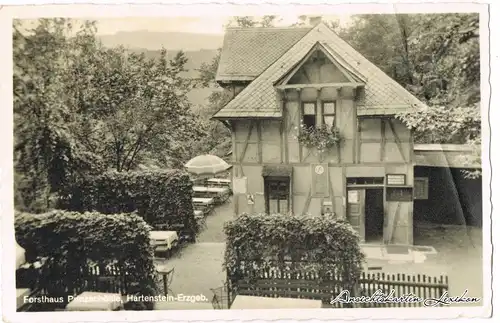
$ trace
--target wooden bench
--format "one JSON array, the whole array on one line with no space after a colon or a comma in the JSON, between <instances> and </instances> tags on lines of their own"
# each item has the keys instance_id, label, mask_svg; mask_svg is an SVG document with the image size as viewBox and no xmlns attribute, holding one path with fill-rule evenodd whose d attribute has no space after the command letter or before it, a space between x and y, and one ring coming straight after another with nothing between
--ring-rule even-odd
<instances>
[{"instance_id":1,"label":"wooden bench","mask_svg":"<svg viewBox=\"0 0 500 323\"><path fill-rule=\"evenodd\" d=\"M207 184L212 187L225 187L230 188L231 184L231 180L227 179L219 178L211 178L206 181Z\"/></svg>"}]
</instances>

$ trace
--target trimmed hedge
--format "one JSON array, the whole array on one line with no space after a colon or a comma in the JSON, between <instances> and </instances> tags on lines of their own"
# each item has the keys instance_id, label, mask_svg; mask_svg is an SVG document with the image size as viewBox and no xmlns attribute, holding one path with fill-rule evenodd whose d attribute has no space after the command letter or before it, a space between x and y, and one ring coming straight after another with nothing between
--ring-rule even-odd
<instances>
[{"instance_id":1,"label":"trimmed hedge","mask_svg":"<svg viewBox=\"0 0 500 323\"><path fill-rule=\"evenodd\" d=\"M154 227L161 225L168 228L180 227L189 234L195 235L197 231L192 202L192 182L187 173L177 170L149 170L147 171L125 172L110 171L97 176L91 176L81 179L68 191L61 195L58 207L63 209L82 212L89 211L95 211L106 214L137 212L147 223Z\"/></svg>"},{"instance_id":2,"label":"trimmed hedge","mask_svg":"<svg viewBox=\"0 0 500 323\"><path fill-rule=\"evenodd\" d=\"M237 279L241 276L243 271L273 267L288 268L292 270L315 271L321 276L326 276L330 273L340 274L346 286L353 286L358 279L363 267L364 256L359 244L359 236L349 223L337 220L332 216L310 217L293 215L269 214L242 214L235 219L225 224L224 229L227 239L224 264L229 276Z\"/></svg>"},{"instance_id":3,"label":"trimmed hedge","mask_svg":"<svg viewBox=\"0 0 500 323\"><path fill-rule=\"evenodd\" d=\"M113 264L119 267L126 275L127 294L151 296L157 294L157 275L153 261L153 250L149 235L150 229L143 219L134 214L119 214L107 215L96 213L81 213L56 210L41 214L15 213L15 228L16 240L26 251L26 258L29 263L40 257L48 257L50 266L48 276L40 280L44 287L50 289L54 296L66 296L69 290L84 288L84 286L76 286L87 272L91 262L101 266ZM152 309L153 304L149 302L128 304L135 309Z\"/></svg>"}]
</instances>

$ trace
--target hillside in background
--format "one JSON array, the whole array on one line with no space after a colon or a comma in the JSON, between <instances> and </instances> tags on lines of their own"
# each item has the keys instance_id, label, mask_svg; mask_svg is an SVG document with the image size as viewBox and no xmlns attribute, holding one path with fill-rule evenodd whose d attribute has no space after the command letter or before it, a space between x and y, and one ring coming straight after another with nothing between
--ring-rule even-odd
<instances>
[{"instance_id":1,"label":"hillside in background","mask_svg":"<svg viewBox=\"0 0 500 323\"><path fill-rule=\"evenodd\" d=\"M195 79L199 77L198 70L203 63L210 63L217 53L217 49L222 46L223 34L204 34L173 32L128 31L109 35L98 35L98 38L105 47L112 47L123 46L130 51L138 53L145 53L146 58L158 58L162 47L166 48L168 58L172 59L179 50L184 51L188 61L186 64L187 71L180 74L186 78ZM209 88L194 89L187 95L193 106L193 110L198 110L207 104L207 99L213 90Z\"/></svg>"}]
</instances>

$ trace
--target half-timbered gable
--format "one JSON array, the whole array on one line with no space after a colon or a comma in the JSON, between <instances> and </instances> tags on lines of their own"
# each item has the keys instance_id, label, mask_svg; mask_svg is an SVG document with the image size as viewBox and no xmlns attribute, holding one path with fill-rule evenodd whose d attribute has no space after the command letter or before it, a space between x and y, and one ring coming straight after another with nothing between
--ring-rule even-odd
<instances>
[{"instance_id":1,"label":"half-timbered gable","mask_svg":"<svg viewBox=\"0 0 500 323\"><path fill-rule=\"evenodd\" d=\"M235 186L234 207L236 213L246 212L295 213L318 215L331 212L340 218L346 218L358 229L363 240L379 239L388 243L412 243L413 181L413 167L414 163L412 134L394 115L423 104L350 46L324 24L320 24L313 28L232 28L226 34L216 81L233 94L233 99L212 117L231 126L233 137L232 161ZM301 124L310 127L328 126L337 128L342 137L341 144L324 152L304 146L298 139Z\"/></svg>"}]
</instances>

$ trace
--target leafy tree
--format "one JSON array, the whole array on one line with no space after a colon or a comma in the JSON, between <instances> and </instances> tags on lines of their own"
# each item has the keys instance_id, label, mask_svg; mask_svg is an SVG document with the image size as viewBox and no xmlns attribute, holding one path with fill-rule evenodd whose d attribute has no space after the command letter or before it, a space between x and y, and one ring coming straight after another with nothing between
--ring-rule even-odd
<instances>
[{"instance_id":1,"label":"leafy tree","mask_svg":"<svg viewBox=\"0 0 500 323\"><path fill-rule=\"evenodd\" d=\"M14 69L13 81L14 87L14 156L15 205L18 209L36 212L42 212L51 206L51 198L58 188L66 184L76 173L98 169L99 163L98 157L86 151L72 136L69 125L71 114L64 97L64 86L66 61L63 49L65 48L67 33L72 27L70 21L63 19L41 19L37 27L26 33L21 31L23 27L19 21L14 21L13 36L13 47ZM90 25L85 25L85 30L93 27Z\"/></svg>"},{"instance_id":2,"label":"leafy tree","mask_svg":"<svg viewBox=\"0 0 500 323\"><path fill-rule=\"evenodd\" d=\"M80 115L82 122L80 129L89 150L98 149L108 166L120 171L133 170L145 157L154 155L161 164L172 167L179 166L190 157L189 143L203 135L196 118L191 112L186 96L190 88L186 80L180 77L180 73L184 71L184 66L187 60L184 53L180 52L171 60L167 62L166 51L162 49L159 60L148 59L142 54L126 52L123 48L106 49L98 47L94 49L91 62L83 67L91 83L83 91L83 95L86 99L79 102L79 106L86 111ZM81 88L73 86L68 91L82 92ZM76 68L83 68L77 64Z\"/></svg>"},{"instance_id":3,"label":"leafy tree","mask_svg":"<svg viewBox=\"0 0 500 323\"><path fill-rule=\"evenodd\" d=\"M480 152L477 148L481 137L479 100L480 102L479 14L434 14L402 15L362 15L354 17L354 22L342 36L361 53L376 65L428 105L429 109L417 109L409 113L402 113L398 117L415 130L416 141L428 143L464 143L473 145L476 155L472 158L480 160Z\"/></svg>"},{"instance_id":4,"label":"leafy tree","mask_svg":"<svg viewBox=\"0 0 500 323\"><path fill-rule=\"evenodd\" d=\"M102 171L107 168L113 168L119 171L134 169L142 162L151 160L162 166L174 167L179 166L194 154L193 143L204 135L203 125L191 111L186 95L191 86L190 82L180 77L187 60L181 51L173 59L167 60L165 49L158 60L146 59L143 54L129 53L122 48L106 49L97 42L95 36L96 28L92 22L85 22L75 34L71 19L40 19L35 28L27 29L18 20L14 25L13 35L14 73L14 151L16 207L25 211L42 212L50 207L53 195L84 173Z\"/></svg>"}]
</instances>

